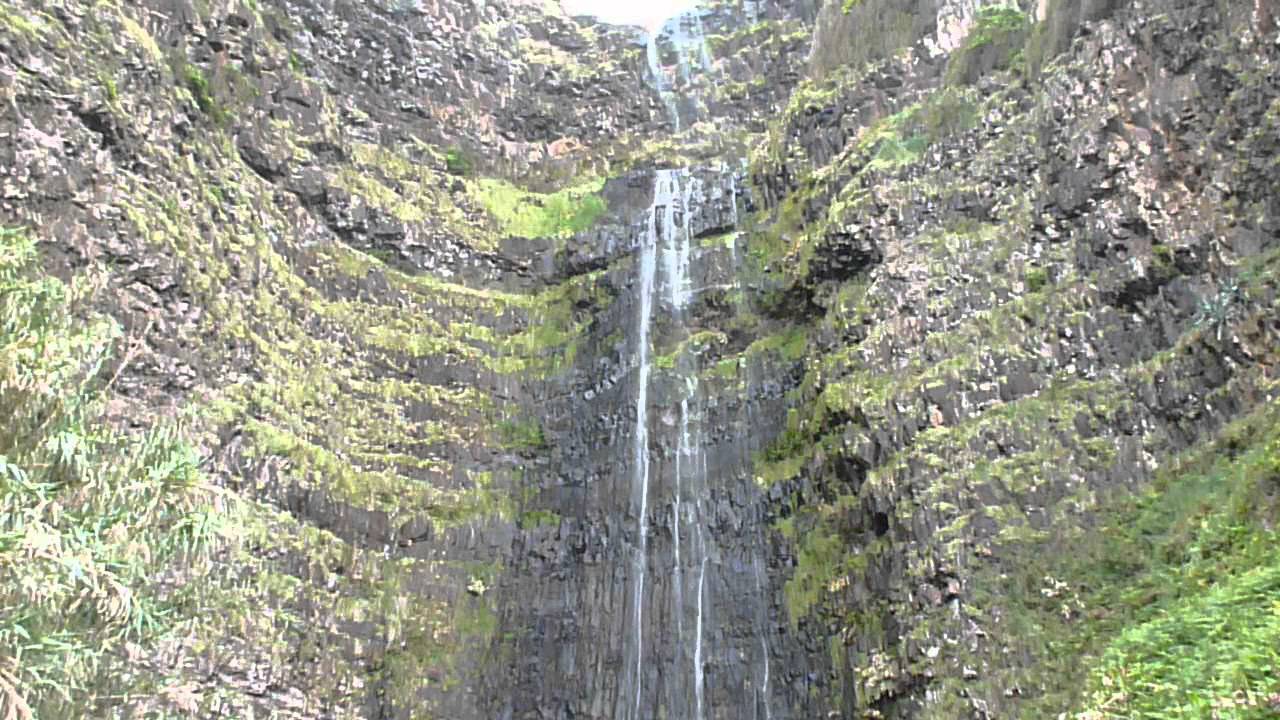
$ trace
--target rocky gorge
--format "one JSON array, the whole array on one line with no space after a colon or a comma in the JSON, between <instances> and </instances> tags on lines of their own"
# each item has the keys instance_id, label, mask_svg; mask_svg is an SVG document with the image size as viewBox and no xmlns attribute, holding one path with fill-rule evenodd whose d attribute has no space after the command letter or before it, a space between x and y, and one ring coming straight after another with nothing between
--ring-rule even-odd
<instances>
[{"instance_id":1,"label":"rocky gorge","mask_svg":"<svg viewBox=\"0 0 1280 720\"><path fill-rule=\"evenodd\" d=\"M69 287L68 326L113 326L101 362L74 342L62 377L97 397L88 424L130 437L171 426L192 459L183 502L140 504L142 526L172 508L184 545L167 558L92 506L88 484L47 456L46 410L32 411L31 435L0 435L0 588L0 708L14 717L738 720L744 718L1264 718L1279 715L1280 479L1280 34L1274 0L703 0L651 32L568 15L557 4L524 0L13 0L0 11L0 238L29 240L38 276ZM77 513L88 516L87 548L34 581L24 572L55 556L43 534ZM19 427L17 389L43 356L4 334L0 392ZM12 287L26 245L5 246L3 318L38 315ZM67 651L70 618L106 632L91 662ZM24 500L42 467L58 499ZM95 575L146 562L134 585ZM118 492L127 499L166 475L145 472ZM63 586L70 610L37 589Z\"/></svg>"}]
</instances>

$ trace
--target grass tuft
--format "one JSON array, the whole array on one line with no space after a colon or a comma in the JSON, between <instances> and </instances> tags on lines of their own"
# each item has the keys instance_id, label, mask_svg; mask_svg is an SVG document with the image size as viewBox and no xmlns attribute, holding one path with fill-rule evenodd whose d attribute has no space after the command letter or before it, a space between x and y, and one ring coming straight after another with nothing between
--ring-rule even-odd
<instances>
[{"instance_id":1,"label":"grass tuft","mask_svg":"<svg viewBox=\"0 0 1280 720\"><path fill-rule=\"evenodd\" d=\"M42 274L35 245L23 231L0 229L0 712L11 718L106 716L105 708L154 691L148 672L138 672L152 645L173 631L182 614L184 588L199 584L209 556L219 544L228 516L216 509L214 492L202 481L197 454L174 425L160 425L145 433L125 434L104 424L105 389L100 380L113 358L120 330L112 320L86 312L98 283L82 279L69 285Z\"/></svg>"}]
</instances>

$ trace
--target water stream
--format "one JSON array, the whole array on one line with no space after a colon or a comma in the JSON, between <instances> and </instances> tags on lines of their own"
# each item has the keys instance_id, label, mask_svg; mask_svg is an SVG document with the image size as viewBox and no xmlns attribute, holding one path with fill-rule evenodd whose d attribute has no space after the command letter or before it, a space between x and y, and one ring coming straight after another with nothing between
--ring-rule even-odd
<instances>
[{"instance_id":1,"label":"water stream","mask_svg":"<svg viewBox=\"0 0 1280 720\"><path fill-rule=\"evenodd\" d=\"M639 311L637 323L637 357L638 371L636 405L636 424L633 449L634 471L632 494L638 520L638 535L633 562L633 611L632 642L635 649L631 680L634 685L634 702L631 717L637 720L641 717L641 701L643 685L644 633L644 594L647 575L648 525L648 504L650 488L650 471L648 417L649 380L651 373L650 333L652 326L658 238L657 227L657 215L664 189L670 187L670 177L664 173L659 173L655 186L655 201L650 213L647 233L643 238L639 259Z\"/></svg>"},{"instance_id":2,"label":"water stream","mask_svg":"<svg viewBox=\"0 0 1280 720\"><path fill-rule=\"evenodd\" d=\"M640 242L638 284L636 426L634 433L632 495L638 526L633 561L631 642L634 649L628 680L633 683L630 716L636 720L643 717L645 662L662 654L653 648L648 659L644 643L645 608L655 600L646 596L649 563L650 501L662 491L663 479L654 472L650 452L649 404L654 380L653 353L655 315L664 314L669 340L678 341L687 333L687 309L694 294L690 273L693 255L690 209L702 190L702 183L685 170L662 170L655 173L653 201ZM707 602L708 538L702 513L707 490L707 462L703 444L696 361L684 352L674 366L665 368L659 376L679 394L679 417L666 420L676 428L671 471L672 607L676 629L675 667L671 676L662 675L673 709L692 705L691 720L702 720L705 716L704 633ZM685 587L693 589L692 607L686 607ZM689 624L694 628L691 637L685 631ZM691 678L692 699L687 688Z\"/></svg>"},{"instance_id":3,"label":"water stream","mask_svg":"<svg viewBox=\"0 0 1280 720\"><path fill-rule=\"evenodd\" d=\"M675 720L705 720L709 709L708 655L718 649L707 646L716 582L708 575L721 572L709 525L710 493L703 404L700 394L698 358L688 342L692 319L688 317L694 296L708 288L694 288L692 265L695 259L694 205L705 200L703 182L686 168L655 171L652 204L648 211L638 250L638 306L635 336L637 372L631 501L638 528L633 549L629 639L631 654L620 697L628 698L615 717L642 720L665 717ZM677 16L648 39L646 50L652 85L664 105L674 131L682 130L681 112L697 121L705 107L696 96L699 75L710 77L713 65L699 12ZM675 647L645 647L647 612L649 624L665 621L673 626ZM769 672L766 641L761 638L765 666L762 686L742 703L768 709ZM670 560L671 577L650 579L651 552L656 560L667 549L665 529L670 531ZM650 504L669 504L670 528L651 528ZM684 347L655 371L655 348ZM674 45L676 61L673 77L662 63L662 45ZM667 404L659 425L650 426L651 397ZM650 454L662 447L669 448L669 462L659 462ZM736 197L736 181L730 171L728 193ZM665 710L645 704L663 697ZM730 212L737 226L736 201Z\"/></svg>"}]
</instances>

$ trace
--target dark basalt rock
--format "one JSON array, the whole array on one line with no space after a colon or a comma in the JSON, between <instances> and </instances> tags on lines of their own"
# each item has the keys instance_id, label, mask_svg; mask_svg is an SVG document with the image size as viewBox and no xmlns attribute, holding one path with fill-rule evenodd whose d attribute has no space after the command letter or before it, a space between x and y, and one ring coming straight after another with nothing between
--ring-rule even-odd
<instances>
[{"instance_id":1,"label":"dark basalt rock","mask_svg":"<svg viewBox=\"0 0 1280 720\"><path fill-rule=\"evenodd\" d=\"M695 719L832 717L1018 717L1035 688L1021 684L1029 651L992 597L1031 552L1021 537L1091 527L1081 500L1145 488L1159 466L1274 397L1280 337L1274 276L1238 271L1280 244L1280 77L1274 1L1049 2L1023 65L993 44L958 72L947 70L981 1L867 0L847 15L841 2L713 2L666 25L655 41L673 108L653 89L641 32L556 14L534 0L265 0L210 3L152 0L91 9L71 0L18 0L0 20L0 226L30 226L58 275L106 266L105 288L88 301L123 324L128 361L107 369L113 423L140 428L167 414L191 414L210 481L251 501L259 523L242 552L215 556L244 624L149 656L133 671L169 673L199 692L201 716ZM475 189L483 177L509 181L529 210L555 208L543 193L603 176L603 216L581 232L513 238ZM651 291L647 517L635 501L642 259L667 208L688 249L681 306L664 265ZM872 11L915 13L869 44L857 22ZM643 524L647 583L638 614L632 598ZM674 170L682 192L664 199L654 192L659 172ZM707 38L705 61L681 46L695 30Z\"/></svg>"}]
</instances>

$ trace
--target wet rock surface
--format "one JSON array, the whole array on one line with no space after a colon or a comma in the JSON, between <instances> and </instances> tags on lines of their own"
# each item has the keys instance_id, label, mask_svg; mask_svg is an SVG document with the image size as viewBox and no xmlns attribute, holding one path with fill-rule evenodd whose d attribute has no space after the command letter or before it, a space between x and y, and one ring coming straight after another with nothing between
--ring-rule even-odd
<instances>
[{"instance_id":1,"label":"wet rock surface","mask_svg":"<svg viewBox=\"0 0 1280 720\"><path fill-rule=\"evenodd\" d=\"M19 0L0 10L0 225L31 227L57 274L104 267L107 287L94 302L124 324L124 363L111 369L113 422L138 427L156 417L187 417L214 482L253 506L225 568L215 623L145 659L146 670L196 693L200 717L613 718L1016 717L1037 697L1022 661L1032 653L998 598L1003 581L1090 525L1101 498L1146 487L1160 468L1231 421L1277 399L1276 247L1280 239L1280 98L1275 12L1270 3L1025 3L1007 33L985 36L981 1L707 2L650 37L520 0L105 2Z\"/></svg>"}]
</instances>

